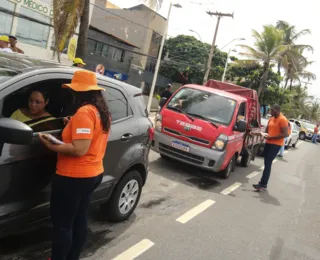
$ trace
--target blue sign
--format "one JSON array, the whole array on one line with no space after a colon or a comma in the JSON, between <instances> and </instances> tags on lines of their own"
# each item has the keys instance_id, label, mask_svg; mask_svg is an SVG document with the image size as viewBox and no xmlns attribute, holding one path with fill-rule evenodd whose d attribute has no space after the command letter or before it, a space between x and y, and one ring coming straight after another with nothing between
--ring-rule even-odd
<instances>
[{"instance_id":1,"label":"blue sign","mask_svg":"<svg viewBox=\"0 0 320 260\"><path fill-rule=\"evenodd\" d=\"M128 79L128 75L126 74L124 74L108 70L105 70L105 75L109 77L114 78L119 80L124 81Z\"/></svg>"}]
</instances>

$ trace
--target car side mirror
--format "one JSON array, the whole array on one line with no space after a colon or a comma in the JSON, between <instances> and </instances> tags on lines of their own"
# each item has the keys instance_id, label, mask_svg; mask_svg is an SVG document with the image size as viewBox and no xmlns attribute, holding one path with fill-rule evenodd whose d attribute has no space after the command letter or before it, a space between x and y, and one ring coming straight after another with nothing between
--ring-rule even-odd
<instances>
[{"instance_id":1,"label":"car side mirror","mask_svg":"<svg viewBox=\"0 0 320 260\"><path fill-rule=\"evenodd\" d=\"M247 122L243 120L239 120L238 122L237 120L236 126L235 124L234 130L240 132L245 132L247 128Z\"/></svg>"},{"instance_id":2,"label":"car side mirror","mask_svg":"<svg viewBox=\"0 0 320 260\"><path fill-rule=\"evenodd\" d=\"M166 104L167 100L167 98L163 97L162 99L161 97L159 104L160 108L161 108Z\"/></svg>"},{"instance_id":3,"label":"car side mirror","mask_svg":"<svg viewBox=\"0 0 320 260\"><path fill-rule=\"evenodd\" d=\"M33 130L27 125L19 121L9 118L1 118L0 121L0 142L3 143L13 144L24 145L32 143L33 135Z\"/></svg>"}]
</instances>

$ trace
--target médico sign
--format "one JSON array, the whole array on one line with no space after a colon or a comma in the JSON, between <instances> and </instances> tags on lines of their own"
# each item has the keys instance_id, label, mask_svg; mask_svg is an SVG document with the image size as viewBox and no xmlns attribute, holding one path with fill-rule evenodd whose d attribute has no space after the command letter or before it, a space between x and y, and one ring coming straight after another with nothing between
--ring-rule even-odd
<instances>
[{"instance_id":1,"label":"m\u00e9dico sign","mask_svg":"<svg viewBox=\"0 0 320 260\"><path fill-rule=\"evenodd\" d=\"M8 0L10 1L27 8L32 10L38 13L42 14L46 16L52 17L53 15L53 10L51 6L44 3L38 0Z\"/></svg>"}]
</instances>

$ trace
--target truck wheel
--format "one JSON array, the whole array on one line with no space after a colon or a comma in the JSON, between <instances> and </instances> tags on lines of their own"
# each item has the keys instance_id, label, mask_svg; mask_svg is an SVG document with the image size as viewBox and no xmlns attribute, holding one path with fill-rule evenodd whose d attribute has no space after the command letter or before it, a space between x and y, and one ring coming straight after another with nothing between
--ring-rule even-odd
<instances>
[{"instance_id":1,"label":"truck wheel","mask_svg":"<svg viewBox=\"0 0 320 260\"><path fill-rule=\"evenodd\" d=\"M225 169L221 171L221 177L224 179L230 178L229 177L232 171L233 173L235 166L235 156L233 156L229 162L229 163Z\"/></svg>"},{"instance_id":2,"label":"truck wheel","mask_svg":"<svg viewBox=\"0 0 320 260\"><path fill-rule=\"evenodd\" d=\"M299 139L304 140L306 139L306 134L304 132L300 132L299 137Z\"/></svg>"},{"instance_id":3,"label":"truck wheel","mask_svg":"<svg viewBox=\"0 0 320 260\"><path fill-rule=\"evenodd\" d=\"M132 170L127 173L119 182L116 187L110 199L107 203L100 206L101 212L106 216L108 220L116 222L120 222L128 219L135 209L139 201L142 189L142 178L139 172L135 170Z\"/></svg>"}]
</instances>

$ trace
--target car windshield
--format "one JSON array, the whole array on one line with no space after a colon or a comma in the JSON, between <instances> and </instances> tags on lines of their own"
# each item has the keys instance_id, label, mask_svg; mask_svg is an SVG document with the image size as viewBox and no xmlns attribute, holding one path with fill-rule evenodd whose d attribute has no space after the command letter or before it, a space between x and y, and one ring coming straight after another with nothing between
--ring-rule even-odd
<instances>
[{"instance_id":1,"label":"car windshield","mask_svg":"<svg viewBox=\"0 0 320 260\"><path fill-rule=\"evenodd\" d=\"M0 68L0 83L4 82L5 81L18 74L20 72L17 72L17 71L5 68Z\"/></svg>"},{"instance_id":2,"label":"car windshield","mask_svg":"<svg viewBox=\"0 0 320 260\"><path fill-rule=\"evenodd\" d=\"M236 101L216 94L201 90L197 89L189 88L182 88L170 101L167 106L168 109L173 109L176 111L190 115L192 117L199 118L208 121L226 125L230 125L236 104Z\"/></svg>"}]
</instances>

